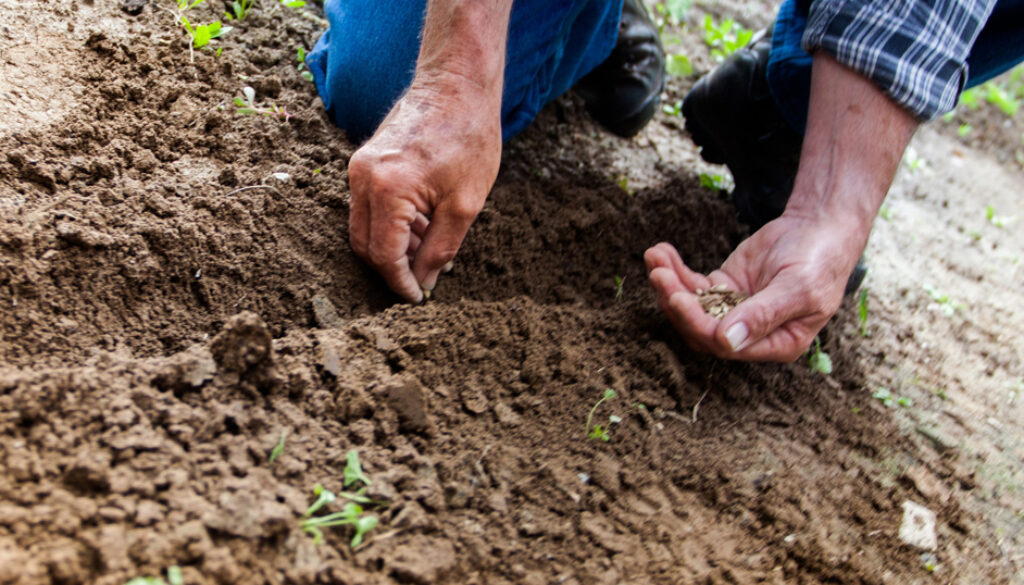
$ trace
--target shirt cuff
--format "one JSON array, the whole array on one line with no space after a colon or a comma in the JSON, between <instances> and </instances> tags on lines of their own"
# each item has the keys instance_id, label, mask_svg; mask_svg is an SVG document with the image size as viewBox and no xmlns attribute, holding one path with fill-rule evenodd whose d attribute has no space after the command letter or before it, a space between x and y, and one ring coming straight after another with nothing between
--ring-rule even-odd
<instances>
[{"instance_id":1,"label":"shirt cuff","mask_svg":"<svg viewBox=\"0 0 1024 585\"><path fill-rule=\"evenodd\" d=\"M995 4L995 0L936 0L932 2L917 0L816 0L811 5L801 46L808 52L823 51L838 62L871 80L896 102L921 120L933 119L954 108L967 79L968 71L966 60L972 46Z\"/></svg>"}]
</instances>

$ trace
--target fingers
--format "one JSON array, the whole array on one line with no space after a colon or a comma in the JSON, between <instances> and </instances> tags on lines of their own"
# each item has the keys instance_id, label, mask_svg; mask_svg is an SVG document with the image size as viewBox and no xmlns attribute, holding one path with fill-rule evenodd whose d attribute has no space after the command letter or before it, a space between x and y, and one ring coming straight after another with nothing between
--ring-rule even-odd
<instances>
[{"instance_id":1,"label":"fingers","mask_svg":"<svg viewBox=\"0 0 1024 585\"><path fill-rule=\"evenodd\" d=\"M433 214L414 259L412 271L421 288L430 291L434 289L439 274L452 262L476 216L482 207L485 195L481 198L474 194L466 194L447 198L438 207Z\"/></svg>"},{"instance_id":2,"label":"fingers","mask_svg":"<svg viewBox=\"0 0 1024 585\"><path fill-rule=\"evenodd\" d=\"M693 271L687 267L675 248L670 244L663 242L652 247L645 252L644 259L649 273L659 266L671 270L685 287L692 291L701 288L708 288L712 285L708 277Z\"/></svg>"},{"instance_id":3,"label":"fingers","mask_svg":"<svg viewBox=\"0 0 1024 585\"><path fill-rule=\"evenodd\" d=\"M412 203L401 198L381 196L376 198L371 209L369 221L370 231L368 249L365 258L382 276L392 290L410 302L421 302L424 295L412 273L408 253L413 243L411 226L415 219L416 210Z\"/></svg>"}]
</instances>

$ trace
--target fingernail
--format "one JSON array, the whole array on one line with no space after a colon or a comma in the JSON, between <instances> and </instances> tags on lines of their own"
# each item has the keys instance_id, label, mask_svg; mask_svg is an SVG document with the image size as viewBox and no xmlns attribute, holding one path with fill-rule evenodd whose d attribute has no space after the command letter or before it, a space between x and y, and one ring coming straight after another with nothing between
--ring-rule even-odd
<instances>
[{"instance_id":1,"label":"fingernail","mask_svg":"<svg viewBox=\"0 0 1024 585\"><path fill-rule=\"evenodd\" d=\"M732 325L726 332L726 337L733 352L739 351L745 344L749 336L749 329L743 322L739 322Z\"/></svg>"},{"instance_id":2,"label":"fingernail","mask_svg":"<svg viewBox=\"0 0 1024 585\"><path fill-rule=\"evenodd\" d=\"M454 261L452 260L445 264L442 269L442 272L446 273L446 274L452 271L454 267Z\"/></svg>"},{"instance_id":3,"label":"fingernail","mask_svg":"<svg viewBox=\"0 0 1024 585\"><path fill-rule=\"evenodd\" d=\"M422 289L423 301L430 300L430 299L432 295L432 291L429 289Z\"/></svg>"}]
</instances>

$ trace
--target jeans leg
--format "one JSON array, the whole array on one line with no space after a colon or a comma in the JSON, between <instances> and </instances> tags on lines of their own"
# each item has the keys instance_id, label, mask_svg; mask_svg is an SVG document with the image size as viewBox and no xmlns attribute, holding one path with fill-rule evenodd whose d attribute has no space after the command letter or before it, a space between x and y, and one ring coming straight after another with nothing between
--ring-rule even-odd
<instances>
[{"instance_id":1,"label":"jeans leg","mask_svg":"<svg viewBox=\"0 0 1024 585\"><path fill-rule=\"evenodd\" d=\"M326 0L324 5L329 26L306 59L319 93L332 120L347 132L352 141L361 141L370 136L411 82L419 50L426 0ZM543 106L559 96L604 60L615 46L622 0L516 0L512 9L506 55L502 110L503 139L507 140L527 126Z\"/></svg>"},{"instance_id":2,"label":"jeans leg","mask_svg":"<svg viewBox=\"0 0 1024 585\"><path fill-rule=\"evenodd\" d=\"M801 48L800 44L806 23L806 7L797 0L785 0L776 19L767 74L770 90L785 118L795 130L802 134L805 129L809 98L812 57ZM967 58L968 72L966 87L976 86L1010 69L1024 59L1024 0L999 0L990 17L982 29Z\"/></svg>"}]
</instances>

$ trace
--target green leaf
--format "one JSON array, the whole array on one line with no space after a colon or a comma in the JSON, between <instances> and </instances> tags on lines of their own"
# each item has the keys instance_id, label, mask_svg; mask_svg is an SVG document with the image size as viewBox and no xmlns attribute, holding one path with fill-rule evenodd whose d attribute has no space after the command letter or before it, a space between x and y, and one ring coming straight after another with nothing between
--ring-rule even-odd
<instances>
[{"instance_id":1,"label":"green leaf","mask_svg":"<svg viewBox=\"0 0 1024 585\"><path fill-rule=\"evenodd\" d=\"M193 44L195 48L201 48L209 44L211 38L209 25L201 25L195 28L193 35Z\"/></svg>"},{"instance_id":2,"label":"green leaf","mask_svg":"<svg viewBox=\"0 0 1024 585\"><path fill-rule=\"evenodd\" d=\"M827 375L831 374L833 368L831 358L827 353L818 351L820 352L813 353L810 357L810 366L812 370Z\"/></svg>"},{"instance_id":3,"label":"green leaf","mask_svg":"<svg viewBox=\"0 0 1024 585\"><path fill-rule=\"evenodd\" d=\"M181 568L176 565L172 565L167 570L167 580L169 585L184 585L184 579Z\"/></svg>"},{"instance_id":4,"label":"green leaf","mask_svg":"<svg viewBox=\"0 0 1024 585\"><path fill-rule=\"evenodd\" d=\"M314 486L313 490L314 494L317 498L313 504L312 504L302 516L308 517L312 515L324 506L334 501L336 497L334 493L328 490L322 485L318 483Z\"/></svg>"},{"instance_id":5,"label":"green leaf","mask_svg":"<svg viewBox=\"0 0 1024 585\"><path fill-rule=\"evenodd\" d=\"M287 434L287 430L282 430L279 440L272 450L268 458L268 464L273 464L275 461L284 451ZM236 104L237 102L238 98L236 98Z\"/></svg>"},{"instance_id":6,"label":"green leaf","mask_svg":"<svg viewBox=\"0 0 1024 585\"><path fill-rule=\"evenodd\" d=\"M363 472L357 450L349 450L346 455L347 464L343 473L343 485L346 487L358 482L362 482L366 485L370 485L371 481L367 475Z\"/></svg>"},{"instance_id":7,"label":"green leaf","mask_svg":"<svg viewBox=\"0 0 1024 585\"><path fill-rule=\"evenodd\" d=\"M867 326L868 310L867 301L868 291L865 287L860 293L858 303L858 314L860 325L860 334L865 337L868 335Z\"/></svg>"},{"instance_id":8,"label":"green leaf","mask_svg":"<svg viewBox=\"0 0 1024 585\"><path fill-rule=\"evenodd\" d=\"M666 71L673 76L689 76L693 74L693 69L691 61L686 55L673 54L668 56L666 63Z\"/></svg>"},{"instance_id":9,"label":"green leaf","mask_svg":"<svg viewBox=\"0 0 1024 585\"><path fill-rule=\"evenodd\" d=\"M362 517L355 521L355 533L350 543L351 548L355 548L362 544L364 537L364 535L374 529L378 524L378 519L374 516L368 515Z\"/></svg>"}]
</instances>

